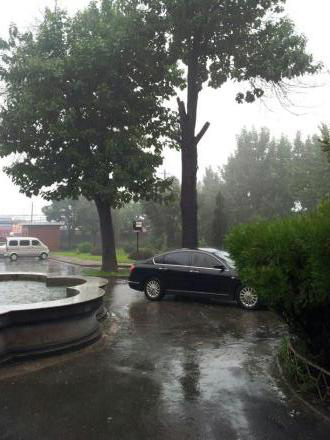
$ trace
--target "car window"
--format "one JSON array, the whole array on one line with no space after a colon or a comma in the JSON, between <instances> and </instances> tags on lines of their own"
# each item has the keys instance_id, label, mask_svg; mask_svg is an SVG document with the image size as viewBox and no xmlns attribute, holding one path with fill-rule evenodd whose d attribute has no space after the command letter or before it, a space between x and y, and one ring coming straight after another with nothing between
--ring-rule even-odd
<instances>
[{"instance_id":1,"label":"car window","mask_svg":"<svg viewBox=\"0 0 330 440\"><path fill-rule=\"evenodd\" d=\"M30 241L28 240L20 240L20 246L30 246Z\"/></svg>"},{"instance_id":2,"label":"car window","mask_svg":"<svg viewBox=\"0 0 330 440\"><path fill-rule=\"evenodd\" d=\"M13 240L9 241L9 246L18 246L18 241L16 240Z\"/></svg>"},{"instance_id":3,"label":"car window","mask_svg":"<svg viewBox=\"0 0 330 440\"><path fill-rule=\"evenodd\" d=\"M235 269L235 263L230 256L230 254L228 252L224 251L218 251L214 253L216 254L216 255L226 262L227 266L231 267L231 268Z\"/></svg>"},{"instance_id":4,"label":"car window","mask_svg":"<svg viewBox=\"0 0 330 440\"><path fill-rule=\"evenodd\" d=\"M40 242L37 240L32 240L32 245L35 246L40 246Z\"/></svg>"},{"instance_id":5,"label":"car window","mask_svg":"<svg viewBox=\"0 0 330 440\"><path fill-rule=\"evenodd\" d=\"M221 264L218 260L211 256L205 253L194 253L192 257L192 266L196 267L207 268L213 268L218 265Z\"/></svg>"},{"instance_id":6,"label":"car window","mask_svg":"<svg viewBox=\"0 0 330 440\"><path fill-rule=\"evenodd\" d=\"M191 264L191 257L190 252L175 252L165 255L164 262L166 264L177 265L186 266L190 266Z\"/></svg>"}]
</instances>

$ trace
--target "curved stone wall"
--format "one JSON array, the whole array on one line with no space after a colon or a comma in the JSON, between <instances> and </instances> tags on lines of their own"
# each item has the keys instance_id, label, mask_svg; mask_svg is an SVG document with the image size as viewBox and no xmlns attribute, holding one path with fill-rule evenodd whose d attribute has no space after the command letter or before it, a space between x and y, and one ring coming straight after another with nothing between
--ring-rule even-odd
<instances>
[{"instance_id":1,"label":"curved stone wall","mask_svg":"<svg viewBox=\"0 0 330 440\"><path fill-rule=\"evenodd\" d=\"M0 363L13 359L54 353L79 347L97 340L101 334L100 325L97 319L96 315L103 303L104 290L102 288L109 282L104 279L90 277L62 276L52 276L36 273L2 273L0 277L0 281L37 281L44 282L49 286L67 286L67 297L59 300L23 305L0 305Z\"/></svg>"}]
</instances>

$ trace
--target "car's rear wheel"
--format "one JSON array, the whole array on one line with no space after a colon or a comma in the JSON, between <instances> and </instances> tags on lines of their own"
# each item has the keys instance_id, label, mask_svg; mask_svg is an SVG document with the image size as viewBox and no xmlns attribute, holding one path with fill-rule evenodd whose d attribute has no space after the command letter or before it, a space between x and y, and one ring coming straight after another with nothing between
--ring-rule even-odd
<instances>
[{"instance_id":1,"label":"car's rear wheel","mask_svg":"<svg viewBox=\"0 0 330 440\"><path fill-rule=\"evenodd\" d=\"M48 258L48 254L46 253L42 253L39 258L42 260L46 260Z\"/></svg>"},{"instance_id":2,"label":"car's rear wheel","mask_svg":"<svg viewBox=\"0 0 330 440\"><path fill-rule=\"evenodd\" d=\"M10 257L11 261L17 261L17 257L18 259L17 254L11 254Z\"/></svg>"},{"instance_id":3,"label":"car's rear wheel","mask_svg":"<svg viewBox=\"0 0 330 440\"><path fill-rule=\"evenodd\" d=\"M151 301L159 301L163 298L164 294L164 289L163 291L162 285L159 279L157 278L150 278L152 279L148 279L145 283L144 291L147 298Z\"/></svg>"},{"instance_id":4,"label":"car's rear wheel","mask_svg":"<svg viewBox=\"0 0 330 440\"><path fill-rule=\"evenodd\" d=\"M254 289L250 287L242 287L238 292L237 297L237 301L240 306L244 309L249 310L254 310L258 308L259 304L259 299L258 295Z\"/></svg>"}]
</instances>

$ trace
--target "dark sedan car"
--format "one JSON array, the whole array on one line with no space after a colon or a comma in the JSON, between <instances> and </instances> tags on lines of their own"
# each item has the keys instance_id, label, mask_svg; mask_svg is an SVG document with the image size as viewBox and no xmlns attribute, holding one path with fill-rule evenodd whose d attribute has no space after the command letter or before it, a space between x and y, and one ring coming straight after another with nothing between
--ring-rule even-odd
<instances>
[{"instance_id":1,"label":"dark sedan car","mask_svg":"<svg viewBox=\"0 0 330 440\"><path fill-rule=\"evenodd\" d=\"M257 308L259 304L259 300L255 290L242 284L235 270L235 266L228 253L215 249L182 249L165 253L144 261L132 265L129 280L129 286L133 289L140 291L144 291L147 298L152 301L160 301L166 293L171 293L204 296L204 295L224 297L228 297L238 302L241 307L251 310Z\"/></svg>"}]
</instances>

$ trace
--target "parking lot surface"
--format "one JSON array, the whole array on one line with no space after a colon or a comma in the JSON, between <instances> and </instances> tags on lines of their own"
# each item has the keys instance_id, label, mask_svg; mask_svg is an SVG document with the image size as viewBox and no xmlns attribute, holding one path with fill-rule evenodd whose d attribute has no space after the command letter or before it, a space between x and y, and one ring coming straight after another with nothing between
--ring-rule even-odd
<instances>
[{"instance_id":1,"label":"parking lot surface","mask_svg":"<svg viewBox=\"0 0 330 440\"><path fill-rule=\"evenodd\" d=\"M141 293L130 290L126 282L109 283L104 300L110 316L104 323L104 336L98 343L78 352L0 368L0 439L5 440L82 440L86 439L137 440L141 439L178 440L211 439L220 440L325 440L330 438L330 427L305 409L291 397L278 379L274 362L279 342L286 329L283 323L270 311L245 312L233 304L196 300L189 300L170 296L160 303L149 303ZM34 262L40 268L33 267L33 262L17 262L16 270L27 270L71 273L74 267L47 262ZM0 270L12 270L12 264L0 261Z\"/></svg>"}]
</instances>

